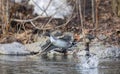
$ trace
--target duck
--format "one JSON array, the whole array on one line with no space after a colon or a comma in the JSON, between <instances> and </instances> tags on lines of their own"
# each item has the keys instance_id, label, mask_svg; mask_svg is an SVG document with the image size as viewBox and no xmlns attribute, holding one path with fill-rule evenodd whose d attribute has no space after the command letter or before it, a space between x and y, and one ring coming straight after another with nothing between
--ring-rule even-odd
<instances>
[{"instance_id":1,"label":"duck","mask_svg":"<svg viewBox=\"0 0 120 74\"><path fill-rule=\"evenodd\" d=\"M91 41L96 37L91 34L87 34L86 37L88 40L85 45L86 46L85 51L86 51L86 55L84 55L90 57L91 55L90 54L90 50L89 49Z\"/></svg>"},{"instance_id":2,"label":"duck","mask_svg":"<svg viewBox=\"0 0 120 74\"><path fill-rule=\"evenodd\" d=\"M68 52L66 51L70 49L68 48L70 48L76 44L72 41L70 36L65 35L65 36L60 38L56 37L50 33L44 33L46 34L44 35L49 37L49 39L46 44L47 45L44 45L45 48L48 44L52 43L51 44L45 51L50 51L54 49L55 49L54 51L61 53L67 54L66 53ZM56 50L55 48L61 48L58 50L59 49Z\"/></svg>"},{"instance_id":3,"label":"duck","mask_svg":"<svg viewBox=\"0 0 120 74\"><path fill-rule=\"evenodd\" d=\"M86 46L85 44L86 48L85 47L86 54L84 55L89 57L90 55L89 46L89 42L86 42Z\"/></svg>"}]
</instances>

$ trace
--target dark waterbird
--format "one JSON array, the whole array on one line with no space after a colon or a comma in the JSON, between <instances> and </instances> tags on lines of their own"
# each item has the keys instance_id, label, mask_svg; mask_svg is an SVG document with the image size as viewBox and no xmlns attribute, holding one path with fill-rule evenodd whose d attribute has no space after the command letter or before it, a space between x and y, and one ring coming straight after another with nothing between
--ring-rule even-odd
<instances>
[{"instance_id":1,"label":"dark waterbird","mask_svg":"<svg viewBox=\"0 0 120 74\"><path fill-rule=\"evenodd\" d=\"M85 43L87 44L84 46L86 46L85 50L86 52L86 56L90 56L90 52L89 49L90 45L89 47L91 40L95 38L96 37L91 34L87 34L86 37L89 41Z\"/></svg>"}]
</instances>

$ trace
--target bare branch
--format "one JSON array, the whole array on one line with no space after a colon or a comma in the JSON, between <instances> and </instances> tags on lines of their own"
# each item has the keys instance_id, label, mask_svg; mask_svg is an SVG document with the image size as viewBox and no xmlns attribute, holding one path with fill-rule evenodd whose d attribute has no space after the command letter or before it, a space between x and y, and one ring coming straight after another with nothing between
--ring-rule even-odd
<instances>
[{"instance_id":1,"label":"bare branch","mask_svg":"<svg viewBox=\"0 0 120 74\"><path fill-rule=\"evenodd\" d=\"M40 18L46 18L44 17L40 15L41 16L37 16L34 18L26 20L15 19L11 19L11 21L22 22L29 22L34 21Z\"/></svg>"}]
</instances>

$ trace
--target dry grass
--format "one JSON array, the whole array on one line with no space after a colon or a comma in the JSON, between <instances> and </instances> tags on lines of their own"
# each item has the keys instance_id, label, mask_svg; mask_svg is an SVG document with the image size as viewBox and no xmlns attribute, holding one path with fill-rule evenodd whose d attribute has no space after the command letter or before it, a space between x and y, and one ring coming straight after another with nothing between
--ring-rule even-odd
<instances>
[{"instance_id":1,"label":"dry grass","mask_svg":"<svg viewBox=\"0 0 120 74\"><path fill-rule=\"evenodd\" d=\"M114 40L112 37L115 35L115 40L116 42L120 37L120 32L119 34L120 25L119 27L120 22L119 21L120 20L118 17L117 19L118 21L116 21L116 16L115 18L112 12L111 1L112 0L90 0L92 1L84 0L68 0L69 4L71 4L73 7L73 12L71 16L65 18L64 20L60 19L54 19L50 17L46 17L36 16L32 15L32 10L33 10L31 6L27 6L27 4L25 3L18 4L9 2L11 0L0 0L0 36L1 40L7 36L8 34L8 38L11 34L15 37L16 40L15 34L20 35L21 38L19 38L18 41L23 41L25 40L21 40L25 37L24 35L21 37L22 34L26 34L26 36L28 35L30 39L31 33L33 36L33 33L41 33L47 30L58 30L58 29L64 32L65 31L73 32L76 34L85 34L85 35L89 33L95 35L100 34L104 34L108 37L109 37L108 41L110 41ZM29 33L25 33L29 31L32 31ZM35 41L30 40L31 43ZM26 41L25 44L30 42ZM95 2L96 1L98 2Z\"/></svg>"}]
</instances>

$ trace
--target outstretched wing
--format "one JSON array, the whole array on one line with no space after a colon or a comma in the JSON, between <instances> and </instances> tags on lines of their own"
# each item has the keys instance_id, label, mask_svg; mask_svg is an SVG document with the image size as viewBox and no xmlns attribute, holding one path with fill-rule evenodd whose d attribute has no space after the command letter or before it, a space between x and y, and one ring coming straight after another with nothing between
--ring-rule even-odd
<instances>
[{"instance_id":1,"label":"outstretched wing","mask_svg":"<svg viewBox=\"0 0 120 74\"><path fill-rule=\"evenodd\" d=\"M48 41L47 40L46 44L45 44L40 48L44 51L42 52L49 52L49 51L54 49L57 48L57 47L50 43L52 42ZM49 45L50 45L50 46L49 47Z\"/></svg>"}]
</instances>

